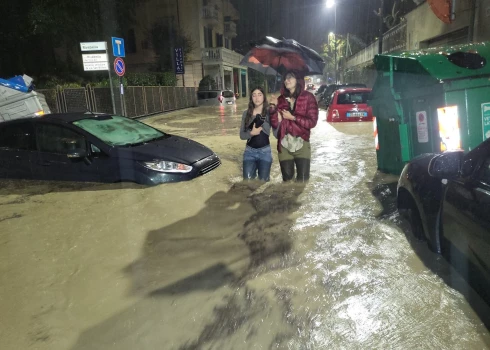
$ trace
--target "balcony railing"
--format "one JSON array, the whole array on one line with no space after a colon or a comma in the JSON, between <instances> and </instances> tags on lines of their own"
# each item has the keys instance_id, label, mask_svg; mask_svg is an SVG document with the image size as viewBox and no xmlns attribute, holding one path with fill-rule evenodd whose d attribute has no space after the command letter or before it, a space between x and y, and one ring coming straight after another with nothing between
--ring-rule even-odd
<instances>
[{"instance_id":1,"label":"balcony railing","mask_svg":"<svg viewBox=\"0 0 490 350\"><path fill-rule=\"evenodd\" d=\"M407 49L407 27L406 23L403 23L391 29L383 35L383 54L389 53L397 51L402 51ZM378 54L378 40L377 40L362 50L351 56L346 59L345 68L354 67L358 65L365 64L372 61L375 55Z\"/></svg>"},{"instance_id":2,"label":"balcony railing","mask_svg":"<svg viewBox=\"0 0 490 350\"><path fill-rule=\"evenodd\" d=\"M238 65L243 57L242 55L235 52L231 50L222 47L220 48L205 48L201 50L201 54L203 62L209 64L213 64L223 63L236 66Z\"/></svg>"},{"instance_id":3,"label":"balcony railing","mask_svg":"<svg viewBox=\"0 0 490 350\"><path fill-rule=\"evenodd\" d=\"M237 36L236 24L235 23L230 21L231 22L225 22L224 27L224 34L226 37L230 37L233 38Z\"/></svg>"},{"instance_id":4,"label":"balcony railing","mask_svg":"<svg viewBox=\"0 0 490 350\"><path fill-rule=\"evenodd\" d=\"M219 24L219 12L215 7L211 5L207 5L202 8L202 19L206 21L210 24L216 25Z\"/></svg>"},{"instance_id":5,"label":"balcony railing","mask_svg":"<svg viewBox=\"0 0 490 350\"><path fill-rule=\"evenodd\" d=\"M383 53L388 53L396 51L402 51L406 50L407 46L407 27L406 23L402 23L391 29L383 35Z\"/></svg>"}]
</instances>

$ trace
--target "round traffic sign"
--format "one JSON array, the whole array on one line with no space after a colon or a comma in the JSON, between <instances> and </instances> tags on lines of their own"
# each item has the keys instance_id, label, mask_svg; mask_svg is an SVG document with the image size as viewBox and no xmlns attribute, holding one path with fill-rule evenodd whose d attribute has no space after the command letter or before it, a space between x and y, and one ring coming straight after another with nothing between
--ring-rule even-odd
<instances>
[{"instance_id":1,"label":"round traffic sign","mask_svg":"<svg viewBox=\"0 0 490 350\"><path fill-rule=\"evenodd\" d=\"M115 73L119 76L123 76L125 73L125 64L122 58L118 57L114 60L114 67Z\"/></svg>"}]
</instances>

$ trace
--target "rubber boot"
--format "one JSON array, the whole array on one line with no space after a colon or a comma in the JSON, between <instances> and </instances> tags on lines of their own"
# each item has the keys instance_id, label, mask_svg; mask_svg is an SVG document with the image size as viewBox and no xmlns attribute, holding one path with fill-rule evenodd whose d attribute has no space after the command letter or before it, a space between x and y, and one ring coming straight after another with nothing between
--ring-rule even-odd
<instances>
[{"instance_id":1,"label":"rubber boot","mask_svg":"<svg viewBox=\"0 0 490 350\"><path fill-rule=\"evenodd\" d=\"M299 182L306 182L309 180L310 166L310 159L304 158L295 158L294 160L296 165L297 173L296 181Z\"/></svg>"},{"instance_id":2,"label":"rubber boot","mask_svg":"<svg viewBox=\"0 0 490 350\"><path fill-rule=\"evenodd\" d=\"M294 160L287 160L283 161L280 161L280 166L283 179L283 181L291 181L294 177L294 172L295 174L294 168L295 164Z\"/></svg>"}]
</instances>

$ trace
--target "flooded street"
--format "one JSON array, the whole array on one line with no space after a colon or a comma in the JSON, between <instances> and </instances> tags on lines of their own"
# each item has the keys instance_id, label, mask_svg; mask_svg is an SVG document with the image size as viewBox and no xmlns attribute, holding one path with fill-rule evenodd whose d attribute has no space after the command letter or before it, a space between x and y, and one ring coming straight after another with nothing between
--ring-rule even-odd
<instances>
[{"instance_id":1,"label":"flooded street","mask_svg":"<svg viewBox=\"0 0 490 350\"><path fill-rule=\"evenodd\" d=\"M192 181L148 187L132 184L95 184L0 180L0 336L3 349L119 349L476 349L490 349L490 334L484 323L490 310L445 260L428 250L425 243L415 240L396 211L396 177L377 173L371 123L327 124L324 111L311 137L312 151L311 178L307 185L282 183L274 140L271 183L241 182L241 163L245 142L238 138L238 129L246 101L241 100L238 109L212 107L187 109L145 119L146 123L167 132L191 138L209 147L221 157L222 165L217 169Z\"/></svg>"}]
</instances>

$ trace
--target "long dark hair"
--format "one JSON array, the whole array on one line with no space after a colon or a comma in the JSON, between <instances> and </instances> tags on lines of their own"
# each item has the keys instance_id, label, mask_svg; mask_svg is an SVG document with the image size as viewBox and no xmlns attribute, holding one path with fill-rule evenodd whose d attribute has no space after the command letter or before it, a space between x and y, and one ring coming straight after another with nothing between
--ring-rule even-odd
<instances>
[{"instance_id":1,"label":"long dark hair","mask_svg":"<svg viewBox=\"0 0 490 350\"><path fill-rule=\"evenodd\" d=\"M254 88L250 91L250 95L246 118L243 126L244 130L247 130L252 121L255 117L253 113L255 106L253 102L252 96L254 91L258 90L263 94L264 98L264 100L261 115L264 116L266 115L268 106L267 97L263 88L259 86Z\"/></svg>"},{"instance_id":2,"label":"long dark hair","mask_svg":"<svg viewBox=\"0 0 490 350\"><path fill-rule=\"evenodd\" d=\"M284 97L293 97L295 100L299 96L302 91L302 87L300 83L299 82L300 79L299 74L293 71L288 71L283 77L283 82L284 94L283 92ZM285 83L287 74L288 75L293 75L297 81L294 93L292 95L288 88L287 90Z\"/></svg>"}]
</instances>

